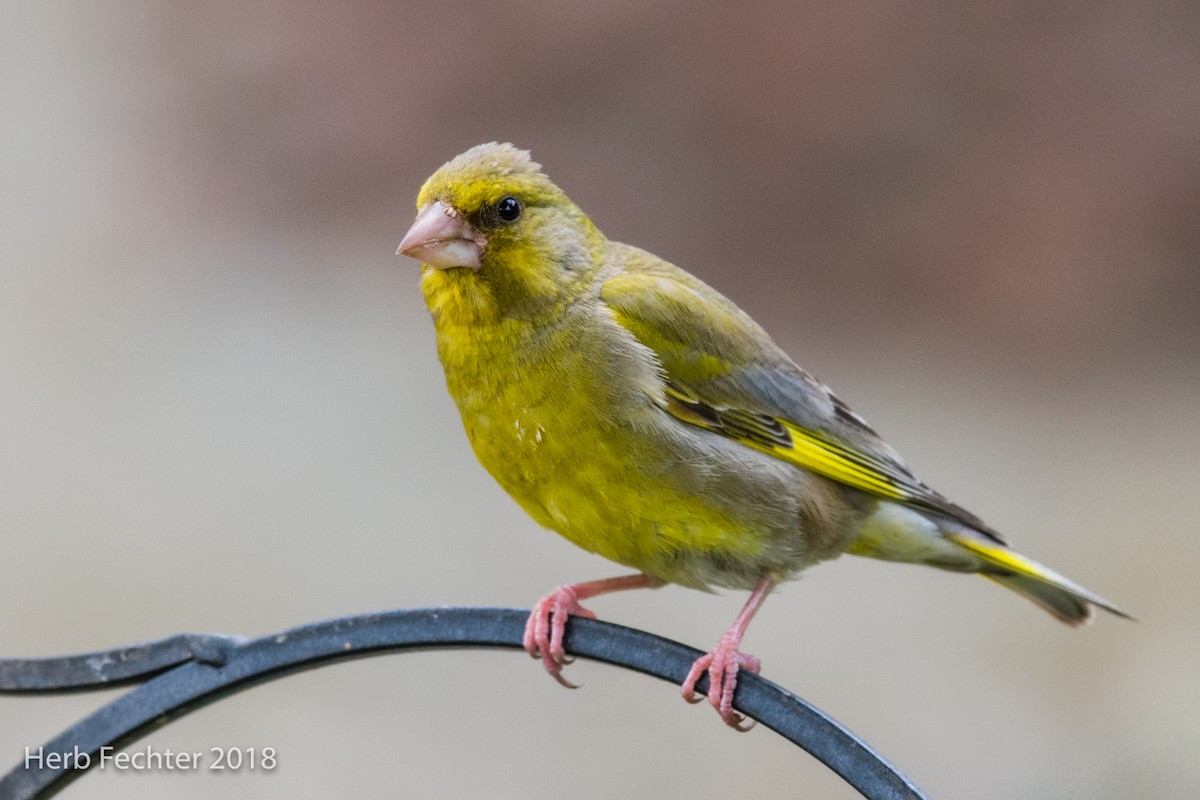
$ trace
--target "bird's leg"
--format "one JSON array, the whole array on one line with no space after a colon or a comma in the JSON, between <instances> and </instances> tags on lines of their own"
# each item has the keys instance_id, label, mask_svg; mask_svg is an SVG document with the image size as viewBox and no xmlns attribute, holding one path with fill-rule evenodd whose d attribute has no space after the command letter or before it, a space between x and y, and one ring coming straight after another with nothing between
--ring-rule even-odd
<instances>
[{"instance_id":1,"label":"bird's leg","mask_svg":"<svg viewBox=\"0 0 1200 800\"><path fill-rule=\"evenodd\" d=\"M594 613L580 605L580 601L603 594L619 591L642 588L654 588L662 585L662 581L644 574L635 574L618 577L559 586L535 605L527 621L523 642L524 649L533 657L541 659L548 673L561 684L569 688L578 688L564 679L561 674L564 665L570 662L562 645L566 622L571 615L595 619Z\"/></svg>"},{"instance_id":2,"label":"bird's leg","mask_svg":"<svg viewBox=\"0 0 1200 800\"><path fill-rule=\"evenodd\" d=\"M774 579L768 576L760 579L733 625L726 631L713 650L696 660L682 685L682 694L685 700L693 703L701 701L695 694L695 684L706 671L709 675L708 700L727 725L742 731L749 730L752 725L744 725L745 718L733 710L732 706L738 671L743 669L756 674L760 671L760 661L756 657L740 652L739 647L748 624L777 583Z\"/></svg>"}]
</instances>

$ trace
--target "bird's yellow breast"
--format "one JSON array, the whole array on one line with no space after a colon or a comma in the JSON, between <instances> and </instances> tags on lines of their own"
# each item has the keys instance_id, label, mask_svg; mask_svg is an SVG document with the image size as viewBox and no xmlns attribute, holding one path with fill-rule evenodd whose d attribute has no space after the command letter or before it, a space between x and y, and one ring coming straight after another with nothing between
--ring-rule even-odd
<instances>
[{"instance_id":1,"label":"bird's yellow breast","mask_svg":"<svg viewBox=\"0 0 1200 800\"><path fill-rule=\"evenodd\" d=\"M532 518L583 548L666 580L695 586L709 581L695 577L697 557L728 563L755 558L764 545L761 531L750 532L719 503L706 502L703 490L680 466L696 457L659 435L667 416L658 404L661 384L652 356L601 309L583 299L555 311L555 324L541 325L491 312L471 284L440 273L426 276L423 286L435 321L439 352L449 391L458 406L468 438L480 462Z\"/></svg>"}]
</instances>

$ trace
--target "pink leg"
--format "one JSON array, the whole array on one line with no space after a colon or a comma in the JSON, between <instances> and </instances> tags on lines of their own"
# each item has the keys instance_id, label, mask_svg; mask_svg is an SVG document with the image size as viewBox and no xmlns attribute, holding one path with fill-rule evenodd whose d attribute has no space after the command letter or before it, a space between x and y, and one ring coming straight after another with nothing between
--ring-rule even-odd
<instances>
[{"instance_id":1,"label":"pink leg","mask_svg":"<svg viewBox=\"0 0 1200 800\"><path fill-rule=\"evenodd\" d=\"M541 659L548 673L561 684L569 688L578 688L561 677L563 666L570 662L563 647L563 638L567 619L572 615L595 619L594 613L580 605L580 601L606 593L641 588L653 588L661 585L662 581L643 574L636 574L619 577L559 586L536 604L527 621L523 642L524 648L532 657Z\"/></svg>"},{"instance_id":2,"label":"pink leg","mask_svg":"<svg viewBox=\"0 0 1200 800\"><path fill-rule=\"evenodd\" d=\"M760 661L756 657L740 652L739 647L748 624L777 583L771 577L764 577L759 581L735 622L726 632L712 651L696 660L682 686L682 696L689 702L700 702L695 693L695 684L706 671L709 675L708 699L726 724L738 730L746 731L753 725L744 725L745 718L731 709L739 670L743 669L756 674L760 671Z\"/></svg>"}]
</instances>

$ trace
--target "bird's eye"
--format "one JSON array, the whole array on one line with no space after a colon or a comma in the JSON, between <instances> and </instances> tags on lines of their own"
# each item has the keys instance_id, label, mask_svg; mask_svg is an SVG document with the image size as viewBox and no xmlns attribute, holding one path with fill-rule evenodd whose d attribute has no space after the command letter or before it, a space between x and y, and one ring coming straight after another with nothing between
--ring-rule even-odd
<instances>
[{"instance_id":1,"label":"bird's eye","mask_svg":"<svg viewBox=\"0 0 1200 800\"><path fill-rule=\"evenodd\" d=\"M509 223L514 222L521 216L522 210L522 205L517 199L511 196L506 196L497 203L496 212L500 220Z\"/></svg>"}]
</instances>

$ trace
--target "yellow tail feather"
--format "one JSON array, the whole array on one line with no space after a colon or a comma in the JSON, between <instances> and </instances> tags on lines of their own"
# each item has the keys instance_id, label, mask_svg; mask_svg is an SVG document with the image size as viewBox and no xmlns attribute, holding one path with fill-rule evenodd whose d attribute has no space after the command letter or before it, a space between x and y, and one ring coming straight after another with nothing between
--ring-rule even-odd
<instances>
[{"instance_id":1,"label":"yellow tail feather","mask_svg":"<svg viewBox=\"0 0 1200 800\"><path fill-rule=\"evenodd\" d=\"M1077 626L1087 623L1092 617L1092 605L1121 617L1133 619L1113 604L1056 572L1001 545L982 541L967 534L950 534L946 537L999 571L983 571L984 576L1026 597L1066 623Z\"/></svg>"}]
</instances>

